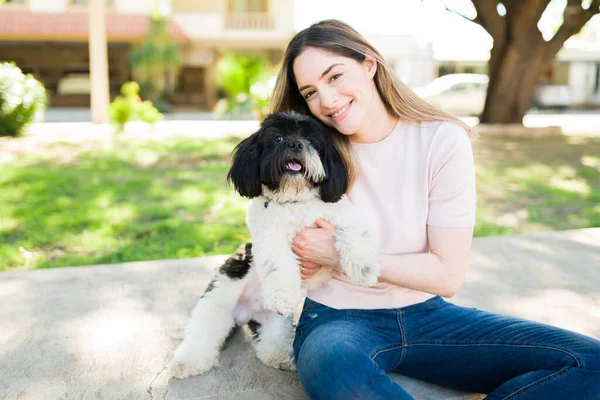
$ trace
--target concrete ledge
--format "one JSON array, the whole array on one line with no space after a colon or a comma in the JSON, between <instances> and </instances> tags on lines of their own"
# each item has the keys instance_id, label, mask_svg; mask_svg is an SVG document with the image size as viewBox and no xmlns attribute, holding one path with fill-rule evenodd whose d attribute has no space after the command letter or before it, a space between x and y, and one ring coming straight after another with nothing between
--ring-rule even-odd
<instances>
[{"instance_id":1,"label":"concrete ledge","mask_svg":"<svg viewBox=\"0 0 600 400\"><path fill-rule=\"evenodd\" d=\"M220 367L203 376L179 381L168 378L168 367L172 352L178 341L174 336L187 322L191 310L207 284L211 274L225 257L210 257L195 259L144 262L77 268L0 273L0 322L0 399L42 400L47 399L230 399L235 400L306 399L295 374L277 371L263 365L250 353L246 333L239 329L228 342L220 360ZM523 236L475 238L473 246L471 269L463 291L451 302L549 323L600 338L600 269L600 228ZM471 399L482 397L435 386L394 374L394 378L418 400Z\"/></svg>"},{"instance_id":2,"label":"concrete ledge","mask_svg":"<svg viewBox=\"0 0 600 400\"><path fill-rule=\"evenodd\" d=\"M478 124L472 128L473 132L483 136L503 136L525 138L536 138L555 137L562 136L563 132L560 126L528 127L526 127L520 124Z\"/></svg>"}]
</instances>

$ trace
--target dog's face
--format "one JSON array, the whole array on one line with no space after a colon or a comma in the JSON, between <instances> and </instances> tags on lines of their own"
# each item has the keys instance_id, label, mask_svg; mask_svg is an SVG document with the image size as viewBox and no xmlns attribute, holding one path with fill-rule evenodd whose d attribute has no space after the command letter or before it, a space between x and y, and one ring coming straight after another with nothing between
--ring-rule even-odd
<instances>
[{"instance_id":1,"label":"dog's face","mask_svg":"<svg viewBox=\"0 0 600 400\"><path fill-rule=\"evenodd\" d=\"M346 191L348 186L347 171L340 155L334 146L326 127L313 118L295 113L277 113L269 116L263 121L259 130L241 142L234 150L233 163L228 175L228 179L242 196L252 198L261 195L263 185L275 193L284 193L289 196L302 193L305 189L319 186L321 199L327 202L337 202Z\"/></svg>"}]
</instances>

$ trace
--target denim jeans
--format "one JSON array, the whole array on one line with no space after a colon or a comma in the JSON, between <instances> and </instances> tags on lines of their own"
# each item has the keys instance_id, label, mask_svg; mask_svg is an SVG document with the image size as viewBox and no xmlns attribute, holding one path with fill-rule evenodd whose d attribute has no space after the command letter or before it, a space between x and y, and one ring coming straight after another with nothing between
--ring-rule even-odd
<instances>
[{"instance_id":1,"label":"denim jeans","mask_svg":"<svg viewBox=\"0 0 600 400\"><path fill-rule=\"evenodd\" d=\"M391 371L440 385L472 392L489 394L487 399L550 399L587 400L600 399L600 341L580 334L543 324L469 308L461 307L445 301L439 296L425 302L397 309L360 310L356 309L337 310L307 299L296 330L294 354L301 383L310 399L411 399L413 398L386 374Z\"/></svg>"}]
</instances>

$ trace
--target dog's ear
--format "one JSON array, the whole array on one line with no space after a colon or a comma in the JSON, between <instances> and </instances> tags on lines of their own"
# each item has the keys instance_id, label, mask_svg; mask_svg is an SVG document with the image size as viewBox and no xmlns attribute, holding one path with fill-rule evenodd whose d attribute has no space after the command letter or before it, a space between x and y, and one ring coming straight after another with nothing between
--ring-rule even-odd
<instances>
[{"instance_id":1,"label":"dog's ear","mask_svg":"<svg viewBox=\"0 0 600 400\"><path fill-rule=\"evenodd\" d=\"M243 197L253 198L262 195L260 176L260 157L261 153L258 141L259 131L253 134L238 144L233 151L233 158L232 165L228 173L227 178L228 182L232 183L236 191Z\"/></svg>"},{"instance_id":2,"label":"dog's ear","mask_svg":"<svg viewBox=\"0 0 600 400\"><path fill-rule=\"evenodd\" d=\"M338 202L348 189L348 175L346 166L341 155L337 149L329 135L334 134L331 132L326 132L325 135L329 139L325 140L323 152L321 160L325 171L326 177L320 186L320 191L321 199L325 202Z\"/></svg>"}]
</instances>

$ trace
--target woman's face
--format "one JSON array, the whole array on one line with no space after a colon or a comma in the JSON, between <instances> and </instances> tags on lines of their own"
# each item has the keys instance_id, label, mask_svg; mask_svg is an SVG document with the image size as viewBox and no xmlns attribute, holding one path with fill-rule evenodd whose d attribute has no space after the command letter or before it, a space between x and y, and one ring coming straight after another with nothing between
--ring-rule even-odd
<instances>
[{"instance_id":1,"label":"woman's face","mask_svg":"<svg viewBox=\"0 0 600 400\"><path fill-rule=\"evenodd\" d=\"M368 58L361 63L349 58L338 56L317 48L307 47L295 60L293 66L294 75L301 95L305 100L312 114L325 124L334 128L344 135L352 135L364 129L373 109L373 97L377 93L373 78L376 68L375 60Z\"/></svg>"}]
</instances>

